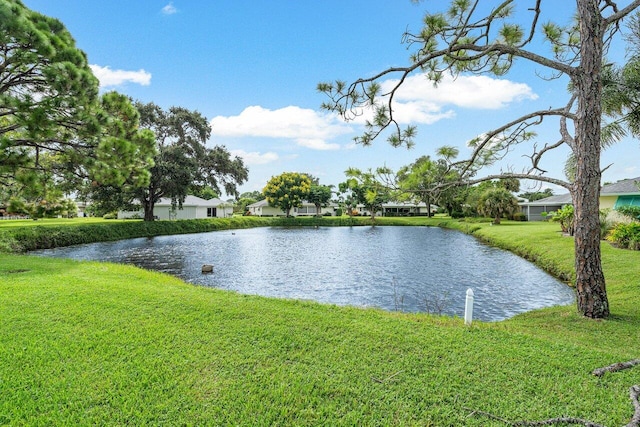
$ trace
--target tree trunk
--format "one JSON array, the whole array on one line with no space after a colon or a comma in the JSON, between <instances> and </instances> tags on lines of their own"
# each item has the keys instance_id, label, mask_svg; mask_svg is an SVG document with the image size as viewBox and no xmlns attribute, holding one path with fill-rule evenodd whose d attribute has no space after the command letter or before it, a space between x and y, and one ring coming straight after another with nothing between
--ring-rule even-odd
<instances>
[{"instance_id":1,"label":"tree trunk","mask_svg":"<svg viewBox=\"0 0 640 427\"><path fill-rule=\"evenodd\" d=\"M577 0L581 40L581 63L573 79L578 102L576 117L575 155L577 163L577 171L573 189L575 258L577 305L580 312L589 318L605 318L609 316L609 307L601 261L599 214L599 201L601 174L600 167L601 107L602 84L600 76L602 61L604 28L597 1L589 0Z\"/></svg>"},{"instance_id":2,"label":"tree trunk","mask_svg":"<svg viewBox=\"0 0 640 427\"><path fill-rule=\"evenodd\" d=\"M145 200L143 204L144 214L144 221L154 221L155 219L153 210L154 208L154 204L152 200Z\"/></svg>"},{"instance_id":3,"label":"tree trunk","mask_svg":"<svg viewBox=\"0 0 640 427\"><path fill-rule=\"evenodd\" d=\"M157 199L154 186L149 186L148 190L145 190L143 194L139 199L143 208L144 214L144 221L155 221L154 211L155 203Z\"/></svg>"},{"instance_id":4,"label":"tree trunk","mask_svg":"<svg viewBox=\"0 0 640 427\"><path fill-rule=\"evenodd\" d=\"M432 216L430 207L431 203L431 197L426 197L423 201L425 202L427 211L427 217L429 218Z\"/></svg>"}]
</instances>

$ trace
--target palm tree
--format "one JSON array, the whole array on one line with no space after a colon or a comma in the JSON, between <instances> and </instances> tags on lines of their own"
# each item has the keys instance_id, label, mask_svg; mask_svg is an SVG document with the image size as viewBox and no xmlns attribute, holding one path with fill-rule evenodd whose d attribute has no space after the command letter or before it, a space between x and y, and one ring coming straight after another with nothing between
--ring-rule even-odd
<instances>
[{"instance_id":1,"label":"palm tree","mask_svg":"<svg viewBox=\"0 0 640 427\"><path fill-rule=\"evenodd\" d=\"M500 224L501 217L506 214L514 213L518 208L517 199L509 191L504 188L492 188L483 193L479 201L478 210L484 215L489 216L494 218L493 224Z\"/></svg>"}]
</instances>

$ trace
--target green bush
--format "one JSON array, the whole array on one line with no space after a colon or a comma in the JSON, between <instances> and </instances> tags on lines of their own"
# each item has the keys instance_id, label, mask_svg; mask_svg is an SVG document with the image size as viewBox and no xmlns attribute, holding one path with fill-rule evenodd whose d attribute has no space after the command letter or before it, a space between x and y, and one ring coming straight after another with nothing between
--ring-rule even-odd
<instances>
[{"instance_id":1,"label":"green bush","mask_svg":"<svg viewBox=\"0 0 640 427\"><path fill-rule=\"evenodd\" d=\"M621 206L615 209L617 212L627 217L634 219L640 219L640 206L632 206L628 205L626 206Z\"/></svg>"},{"instance_id":2,"label":"green bush","mask_svg":"<svg viewBox=\"0 0 640 427\"><path fill-rule=\"evenodd\" d=\"M198 233L226 229L236 229L274 225L274 221L257 217L233 217L231 218L221 218L169 221L159 221L147 222L134 220L130 221L120 221L109 223L101 223L72 226L41 226L19 227L5 231L0 236L0 250L10 248L12 252L20 252L104 241L112 241L132 238L176 234Z\"/></svg>"},{"instance_id":3,"label":"green bush","mask_svg":"<svg viewBox=\"0 0 640 427\"><path fill-rule=\"evenodd\" d=\"M512 219L515 221L526 221L527 219L525 214L521 212L519 212L514 214Z\"/></svg>"},{"instance_id":4,"label":"green bush","mask_svg":"<svg viewBox=\"0 0 640 427\"><path fill-rule=\"evenodd\" d=\"M609 217L610 212L611 214L611 209L607 209L603 209L599 211L600 233L601 239L604 239L612 228L616 225Z\"/></svg>"},{"instance_id":5,"label":"green bush","mask_svg":"<svg viewBox=\"0 0 640 427\"><path fill-rule=\"evenodd\" d=\"M622 223L615 226L609 233L606 239L619 247L625 249L640 250L640 222L631 222L633 223L626 224Z\"/></svg>"},{"instance_id":6,"label":"green bush","mask_svg":"<svg viewBox=\"0 0 640 427\"><path fill-rule=\"evenodd\" d=\"M568 233L572 237L574 233L574 209L573 205L565 205L560 209L554 212L550 212L547 216L553 221L559 222L561 229L564 233Z\"/></svg>"}]
</instances>

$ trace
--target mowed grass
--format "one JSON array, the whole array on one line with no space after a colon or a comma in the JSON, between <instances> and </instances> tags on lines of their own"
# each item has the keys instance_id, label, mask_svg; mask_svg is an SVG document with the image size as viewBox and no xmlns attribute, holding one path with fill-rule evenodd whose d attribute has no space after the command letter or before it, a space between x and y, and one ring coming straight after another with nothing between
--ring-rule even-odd
<instances>
[{"instance_id":1,"label":"mowed grass","mask_svg":"<svg viewBox=\"0 0 640 427\"><path fill-rule=\"evenodd\" d=\"M31 219L13 220L0 220L0 229L7 229L24 227L45 226L69 226L87 224L91 224L109 222L116 222L119 220L106 220L100 217L83 217L79 218L43 218L36 220Z\"/></svg>"},{"instance_id":2,"label":"mowed grass","mask_svg":"<svg viewBox=\"0 0 640 427\"><path fill-rule=\"evenodd\" d=\"M616 249L604 243L603 257L612 311L611 320L591 321L578 315L574 307L555 307L524 314L508 321L464 326L461 319L353 308L252 296L192 286L172 277L127 266L0 254L0 425L351 425L500 426L505 424L473 412L482 410L510 420L539 420L562 416L578 417L611 426L627 424L633 413L628 387L640 383L640 367L596 378L589 373L595 368L640 357L640 253ZM571 271L573 241L557 232L557 224L531 223L506 223L502 226L476 225L476 234L501 246L512 246L545 264ZM414 219L407 224L426 224Z\"/></svg>"}]
</instances>

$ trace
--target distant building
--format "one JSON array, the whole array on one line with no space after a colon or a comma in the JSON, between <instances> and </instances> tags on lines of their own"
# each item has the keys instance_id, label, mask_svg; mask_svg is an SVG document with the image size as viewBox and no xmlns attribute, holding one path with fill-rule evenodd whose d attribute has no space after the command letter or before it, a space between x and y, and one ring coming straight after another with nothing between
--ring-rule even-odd
<instances>
[{"instance_id":1,"label":"distant building","mask_svg":"<svg viewBox=\"0 0 640 427\"><path fill-rule=\"evenodd\" d=\"M154 206L154 218L162 220L193 219L218 218L230 217L233 213L233 209L232 205L228 204L217 198L207 200L191 195L186 197L181 209L177 206L174 208L171 203L171 199L167 198L160 199ZM142 209L134 211L118 211L118 219L144 218L144 211Z\"/></svg>"},{"instance_id":2,"label":"distant building","mask_svg":"<svg viewBox=\"0 0 640 427\"><path fill-rule=\"evenodd\" d=\"M334 204L330 204L326 207L321 207L320 213L318 213L315 205L303 200L302 207L292 208L290 212L290 216L303 216L328 215L335 216L338 207ZM250 215L266 217L281 216L285 216L286 214L282 209L275 207L269 205L266 199L262 200L247 206L247 210Z\"/></svg>"},{"instance_id":3,"label":"distant building","mask_svg":"<svg viewBox=\"0 0 640 427\"><path fill-rule=\"evenodd\" d=\"M604 185L601 189L600 194L600 209L615 209L621 206L640 206L640 177L618 181L616 183ZM521 202L519 204L528 221L539 221L545 219L544 212L548 213L555 212L564 206L574 204L570 193L560 195L556 195L543 199L531 202Z\"/></svg>"},{"instance_id":4,"label":"distant building","mask_svg":"<svg viewBox=\"0 0 640 427\"><path fill-rule=\"evenodd\" d=\"M572 203L571 195L569 193L565 194L552 196L531 202L520 202L521 211L525 216L528 221L540 221L548 219L545 214L557 211L564 206Z\"/></svg>"},{"instance_id":5,"label":"distant building","mask_svg":"<svg viewBox=\"0 0 640 427\"><path fill-rule=\"evenodd\" d=\"M382 211L376 212L376 215L389 216L426 216L430 213L433 214L437 212L438 206L431 204L428 210L426 203L422 202L418 203L404 202L390 202L382 204Z\"/></svg>"}]
</instances>

